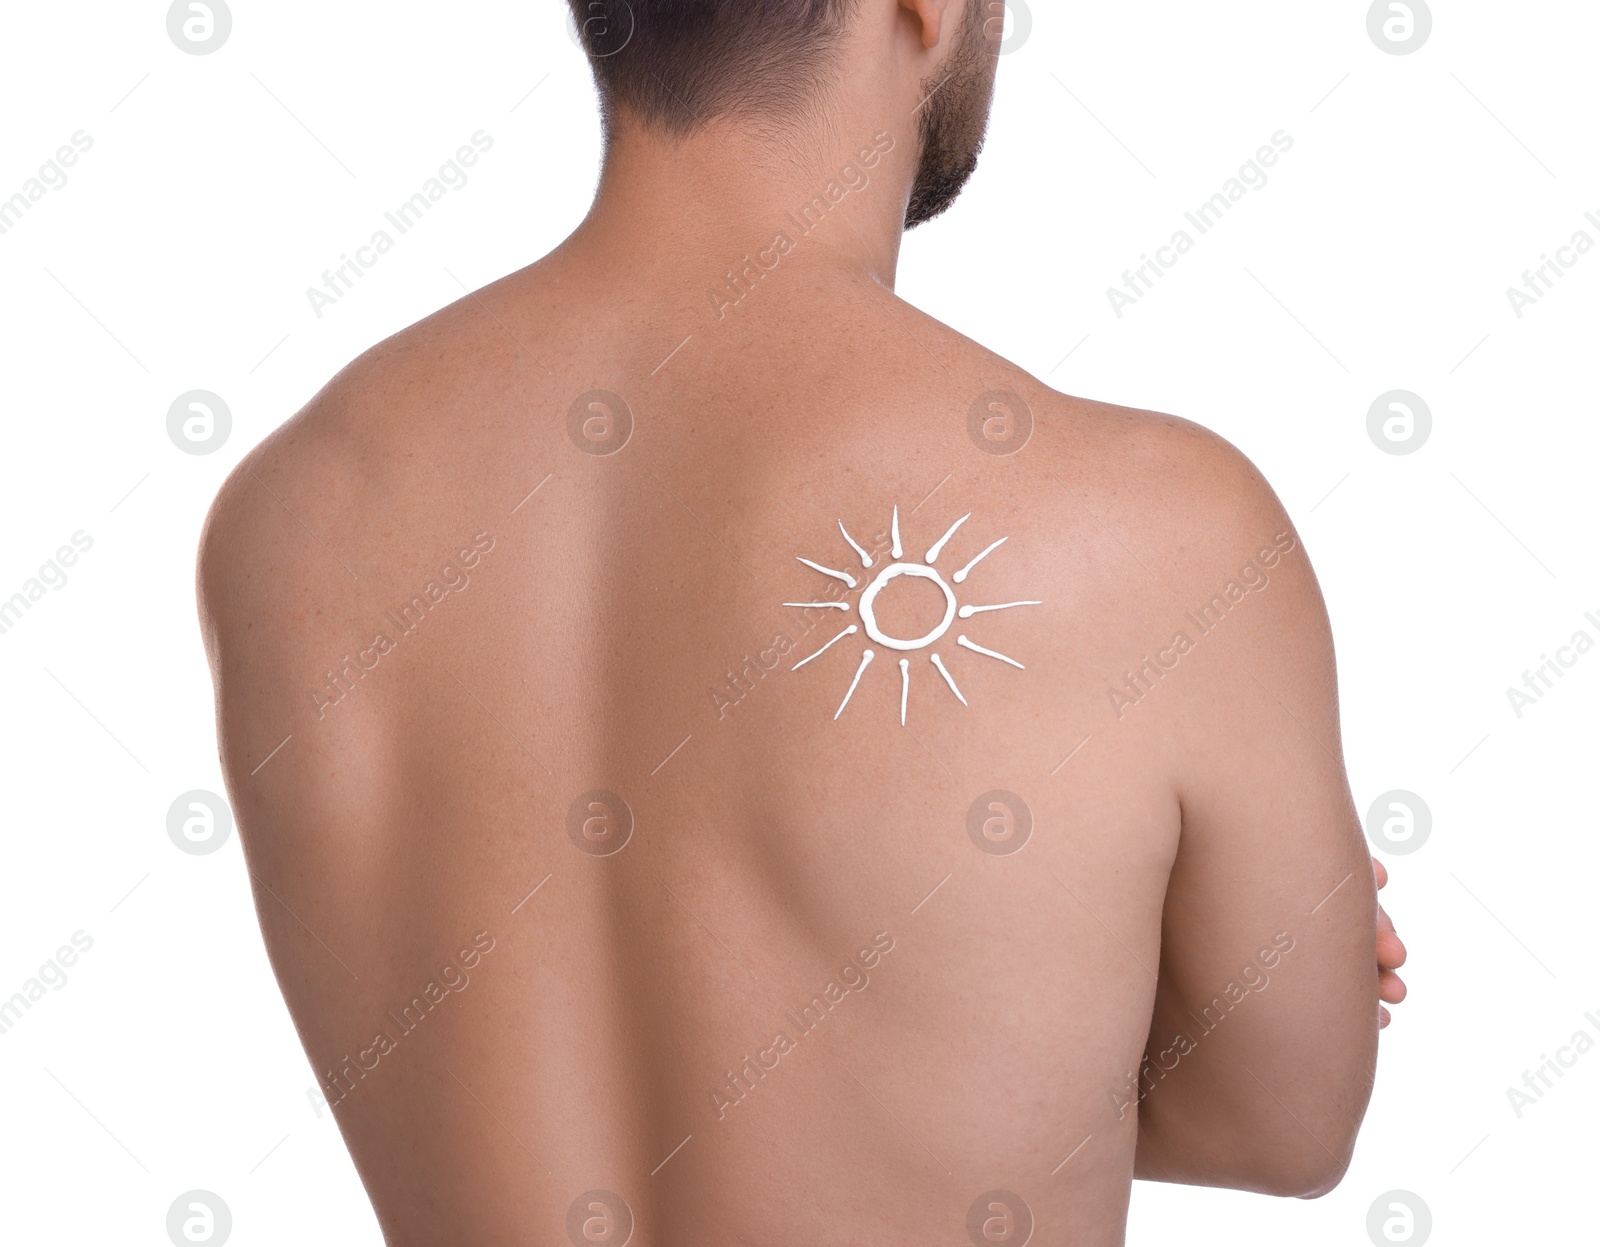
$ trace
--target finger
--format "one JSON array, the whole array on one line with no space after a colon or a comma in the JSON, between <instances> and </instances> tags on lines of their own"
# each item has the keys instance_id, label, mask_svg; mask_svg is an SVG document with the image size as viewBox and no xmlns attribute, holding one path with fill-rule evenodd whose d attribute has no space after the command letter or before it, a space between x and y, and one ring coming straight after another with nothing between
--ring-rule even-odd
<instances>
[{"instance_id":1,"label":"finger","mask_svg":"<svg viewBox=\"0 0 1600 1247\"><path fill-rule=\"evenodd\" d=\"M1407 951L1403 942L1392 932L1379 932L1376 943L1376 961L1380 968L1391 970L1397 969L1405 964L1407 959Z\"/></svg>"},{"instance_id":2,"label":"finger","mask_svg":"<svg viewBox=\"0 0 1600 1247\"><path fill-rule=\"evenodd\" d=\"M1382 967L1393 969L1405 964L1407 954L1405 945L1396 932L1392 921L1384 910L1379 907L1376 941L1377 962Z\"/></svg>"},{"instance_id":3,"label":"finger","mask_svg":"<svg viewBox=\"0 0 1600 1247\"><path fill-rule=\"evenodd\" d=\"M1380 911L1376 932L1376 937L1380 939L1387 938L1403 943L1392 921L1385 912Z\"/></svg>"},{"instance_id":4,"label":"finger","mask_svg":"<svg viewBox=\"0 0 1600 1247\"><path fill-rule=\"evenodd\" d=\"M1379 1014L1380 1018L1380 1030L1389 1026L1391 1019L1390 1011L1381 1005L1380 1006Z\"/></svg>"},{"instance_id":5,"label":"finger","mask_svg":"<svg viewBox=\"0 0 1600 1247\"><path fill-rule=\"evenodd\" d=\"M1398 935L1393 922L1385 909L1380 905L1377 918L1377 942L1380 962L1397 966L1404 963L1406 952L1404 943ZM1393 961L1386 961L1386 957L1392 957Z\"/></svg>"},{"instance_id":6,"label":"finger","mask_svg":"<svg viewBox=\"0 0 1600 1247\"><path fill-rule=\"evenodd\" d=\"M1406 986L1399 976L1390 970L1380 971L1380 984L1379 997L1382 1002L1389 1004L1398 1004L1403 1002L1408 994Z\"/></svg>"},{"instance_id":7,"label":"finger","mask_svg":"<svg viewBox=\"0 0 1600 1247\"><path fill-rule=\"evenodd\" d=\"M1388 873L1386 868L1382 862L1374 855L1372 858L1377 889L1381 889L1386 886L1388 879Z\"/></svg>"}]
</instances>

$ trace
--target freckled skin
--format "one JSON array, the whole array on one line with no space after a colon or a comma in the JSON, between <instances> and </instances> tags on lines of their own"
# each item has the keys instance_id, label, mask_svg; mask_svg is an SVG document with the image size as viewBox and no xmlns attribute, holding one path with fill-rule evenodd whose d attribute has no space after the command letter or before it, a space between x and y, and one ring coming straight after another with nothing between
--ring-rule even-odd
<instances>
[{"instance_id":1,"label":"freckled skin","mask_svg":"<svg viewBox=\"0 0 1600 1247\"><path fill-rule=\"evenodd\" d=\"M926 67L908 51L905 77L857 100L821 170L849 159L857 134L898 133L871 179L722 317L705 294L740 253L766 242L818 173L741 177L740 134L717 130L664 154L640 138L618 140L595 212L556 252L415 324L362 356L243 461L213 505L199 553L200 610L217 690L220 747L265 941L289 1009L390 1244L565 1242L573 1201L596 1189L626 1200L636 1245L961 1243L974 1199L998 1188L1023 1197L1042 1243L1121 1244L1133 1177L1317 1195L1343 1173L1370 1090L1378 1023L1375 887L1342 769L1328 620L1305 552L1276 497L1240 453L1197 425L1062 394L898 299L889 288L916 152L907 117ZM1043 603L956 620L936 648L969 705L958 702L924 650L880 652L835 722L865 644L859 633L791 670L860 615L780 603L858 599L868 580L838 521L884 566L895 505L911 561L970 511L937 563L947 575L1005 536L956 591L961 604ZM1002 389L1021 398L1032 435L1016 454L988 454L968 429L978 396ZM942 593L880 596L882 627L912 637L939 621ZM1025 805L1032 832L1009 854L1018 809L975 800L998 790ZM853 592L804 566L797 554L857 575ZM955 644L958 633L1024 664L1024 671ZM623 398L628 412L579 406L599 389ZM1189 618L1221 595L1220 621L1203 633ZM1192 647L1129 681L1186 631ZM902 655L910 661L907 727L899 726Z\"/></svg>"}]
</instances>

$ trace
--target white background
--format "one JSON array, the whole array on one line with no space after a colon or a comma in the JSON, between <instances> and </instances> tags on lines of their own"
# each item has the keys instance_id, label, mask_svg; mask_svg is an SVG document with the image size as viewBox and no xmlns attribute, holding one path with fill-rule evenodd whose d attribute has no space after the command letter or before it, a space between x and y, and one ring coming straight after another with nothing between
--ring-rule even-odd
<instances>
[{"instance_id":1,"label":"white background","mask_svg":"<svg viewBox=\"0 0 1600 1247\"><path fill-rule=\"evenodd\" d=\"M1320 571L1339 647L1349 769L1359 808L1391 788L1414 791L1432 811L1432 837L1392 866L1386 901L1411 948L1411 998L1384 1036L1376 1093L1350 1175L1316 1203L1138 1184L1129 1242L1365 1243L1368 1207L1385 1191L1412 1191L1430 1206L1438 1244L1579 1241L1591 1235L1600 1049L1586 1055L1519 1117L1506 1093L1581 1028L1599 1041L1593 789L1600 652L1587 655L1518 718L1505 693L1581 628L1600 642L1600 581L1593 559L1598 247L1519 319L1505 292L1581 228L1600 245L1595 54L1600 5L1435 1L1432 37L1411 55L1386 54L1367 35L1367 0L1071 4L1033 0L1031 35L1003 60L989 148L957 208L907 240L900 293L1063 390L1201 420L1246 450L1278 489ZM167 37L165 2L7 5L0 37L0 198L17 191L78 130L94 145L0 240L0 339L5 451L0 469L0 599L12 594L79 529L94 545L0 640L6 815L0 894L0 999L19 989L79 929L94 947L0 1039L0 1221L14 1242L165 1244L168 1205L193 1187L218 1192L233 1211L235 1244L378 1244L377 1228L331 1118L306 1098L313 1082L264 958L236 838L205 857L180 852L166 834L167 807L188 789L222 790L192 588L194 544L207 503L234 462L366 346L550 249L585 212L598 169L598 132L587 71L558 3L234 3L232 36L211 55L187 55ZM315 316L305 293L479 129L494 146L448 197L336 305ZM1280 129L1294 148L1137 306L1117 317L1105 293ZM1392 389L1413 390L1432 408L1432 437L1413 455L1383 454L1367 436L1368 406ZM168 405L193 388L224 397L234 428L215 454L186 455L167 436Z\"/></svg>"}]
</instances>

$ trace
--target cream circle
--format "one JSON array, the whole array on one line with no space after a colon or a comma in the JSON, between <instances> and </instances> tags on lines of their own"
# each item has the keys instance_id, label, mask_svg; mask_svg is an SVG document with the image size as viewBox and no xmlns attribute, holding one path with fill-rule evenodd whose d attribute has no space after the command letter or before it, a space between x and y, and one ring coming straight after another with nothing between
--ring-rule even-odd
<instances>
[{"instance_id":1,"label":"cream circle","mask_svg":"<svg viewBox=\"0 0 1600 1247\"><path fill-rule=\"evenodd\" d=\"M918 564L898 562L884 568L862 594L859 607L864 629L872 640L891 649L907 651L923 648L938 640L949 628L957 613L957 603L953 591L935 569ZM878 594L893 578L905 575L932 580L943 592L946 598L947 606L944 618L938 626L922 638L906 641L887 636L879 627L875 617L873 604Z\"/></svg>"}]
</instances>

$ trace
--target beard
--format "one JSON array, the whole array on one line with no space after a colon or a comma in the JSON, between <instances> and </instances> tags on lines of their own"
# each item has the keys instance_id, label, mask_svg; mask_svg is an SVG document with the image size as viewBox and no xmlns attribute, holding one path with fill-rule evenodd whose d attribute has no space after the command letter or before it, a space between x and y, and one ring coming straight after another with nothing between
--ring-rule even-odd
<instances>
[{"instance_id":1,"label":"beard","mask_svg":"<svg viewBox=\"0 0 1600 1247\"><path fill-rule=\"evenodd\" d=\"M977 167L987 126L994 82L997 54L986 34L983 0L975 0L968 6L958 44L953 48L942 79L924 82L925 102L920 122L921 157L910 195L905 224L907 231L943 213L955 201Z\"/></svg>"}]
</instances>

